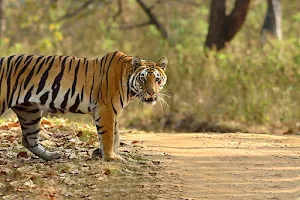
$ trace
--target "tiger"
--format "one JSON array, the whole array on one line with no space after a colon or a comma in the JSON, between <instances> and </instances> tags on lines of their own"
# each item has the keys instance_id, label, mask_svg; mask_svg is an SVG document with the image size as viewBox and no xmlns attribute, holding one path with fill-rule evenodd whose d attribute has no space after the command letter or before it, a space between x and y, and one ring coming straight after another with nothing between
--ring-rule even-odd
<instances>
[{"instance_id":1,"label":"tiger","mask_svg":"<svg viewBox=\"0 0 300 200\"><path fill-rule=\"evenodd\" d=\"M0 58L0 117L6 110L11 109L16 114L22 130L22 144L35 155L40 158L47 161L60 158L63 154L58 151L49 151L39 142L40 124L43 113L65 113L69 112L74 113L87 114L92 116L97 131L100 148L93 152L97 154L104 160L120 160L123 158L117 153L117 149L120 143L120 138L118 127L117 117L128 104L135 98L145 103L151 104L155 104L159 98L163 98L161 91L168 80L165 72L168 61L165 56L160 58L158 62L142 60L137 56L129 56L120 51L116 51L107 54L100 58L85 58L70 56L64 56L52 55L48 56L30 55L13 55Z\"/></svg>"}]
</instances>

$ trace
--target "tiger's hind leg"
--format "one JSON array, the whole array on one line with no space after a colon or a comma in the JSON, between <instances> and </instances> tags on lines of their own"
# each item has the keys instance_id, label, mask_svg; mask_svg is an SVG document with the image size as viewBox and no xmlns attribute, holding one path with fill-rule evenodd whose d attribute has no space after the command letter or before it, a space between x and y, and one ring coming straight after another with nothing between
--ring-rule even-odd
<instances>
[{"instance_id":1,"label":"tiger's hind leg","mask_svg":"<svg viewBox=\"0 0 300 200\"><path fill-rule=\"evenodd\" d=\"M40 122L42 114L41 110L40 110L36 104L23 104L15 106L11 109L16 113L20 123L22 131L22 144L35 155L43 159L48 161L49 160L56 159L60 157L60 153L58 152L50 152L45 149L39 142Z\"/></svg>"}]
</instances>

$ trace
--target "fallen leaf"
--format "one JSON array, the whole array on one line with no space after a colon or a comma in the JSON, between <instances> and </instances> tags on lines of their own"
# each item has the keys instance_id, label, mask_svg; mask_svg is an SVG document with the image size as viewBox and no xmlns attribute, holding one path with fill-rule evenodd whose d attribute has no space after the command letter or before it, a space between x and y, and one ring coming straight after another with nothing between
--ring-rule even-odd
<instances>
[{"instance_id":1,"label":"fallen leaf","mask_svg":"<svg viewBox=\"0 0 300 200\"><path fill-rule=\"evenodd\" d=\"M45 177L57 176L59 174L57 172L53 171L48 171L50 172L46 172L46 176Z\"/></svg>"},{"instance_id":2,"label":"fallen leaf","mask_svg":"<svg viewBox=\"0 0 300 200\"><path fill-rule=\"evenodd\" d=\"M36 180L36 175L32 175L30 178L30 180Z\"/></svg>"},{"instance_id":3,"label":"fallen leaf","mask_svg":"<svg viewBox=\"0 0 300 200\"><path fill-rule=\"evenodd\" d=\"M105 169L105 170L104 174L107 175L111 174L111 170L109 169Z\"/></svg>"},{"instance_id":4,"label":"fallen leaf","mask_svg":"<svg viewBox=\"0 0 300 200\"><path fill-rule=\"evenodd\" d=\"M33 180L30 180L26 182L25 181L24 185L30 188L34 188L37 186L31 181Z\"/></svg>"},{"instance_id":5,"label":"fallen leaf","mask_svg":"<svg viewBox=\"0 0 300 200\"><path fill-rule=\"evenodd\" d=\"M79 174L79 170L73 170L69 172L72 174Z\"/></svg>"},{"instance_id":6,"label":"fallen leaf","mask_svg":"<svg viewBox=\"0 0 300 200\"><path fill-rule=\"evenodd\" d=\"M162 162L158 161L153 161L151 162L155 165L158 165Z\"/></svg>"},{"instance_id":7,"label":"fallen leaf","mask_svg":"<svg viewBox=\"0 0 300 200\"><path fill-rule=\"evenodd\" d=\"M65 144L65 142L57 142L56 145L58 147L64 146Z\"/></svg>"},{"instance_id":8,"label":"fallen leaf","mask_svg":"<svg viewBox=\"0 0 300 200\"><path fill-rule=\"evenodd\" d=\"M49 120L45 118L42 118L41 123L42 125L46 125L53 126L53 123Z\"/></svg>"},{"instance_id":9,"label":"fallen leaf","mask_svg":"<svg viewBox=\"0 0 300 200\"><path fill-rule=\"evenodd\" d=\"M28 158L28 156L27 152L19 152L17 156L18 157L24 158Z\"/></svg>"},{"instance_id":10,"label":"fallen leaf","mask_svg":"<svg viewBox=\"0 0 300 200\"><path fill-rule=\"evenodd\" d=\"M2 171L0 168L0 175L6 175L7 173L8 172Z\"/></svg>"},{"instance_id":11,"label":"fallen leaf","mask_svg":"<svg viewBox=\"0 0 300 200\"><path fill-rule=\"evenodd\" d=\"M16 188L16 191L25 191L25 189L20 187Z\"/></svg>"},{"instance_id":12,"label":"fallen leaf","mask_svg":"<svg viewBox=\"0 0 300 200\"><path fill-rule=\"evenodd\" d=\"M77 131L79 132L75 135L78 137L81 137L83 135L83 131L79 130L81 131Z\"/></svg>"},{"instance_id":13,"label":"fallen leaf","mask_svg":"<svg viewBox=\"0 0 300 200\"><path fill-rule=\"evenodd\" d=\"M135 144L139 142L140 141L135 140L131 142L133 143L131 144Z\"/></svg>"},{"instance_id":14,"label":"fallen leaf","mask_svg":"<svg viewBox=\"0 0 300 200\"><path fill-rule=\"evenodd\" d=\"M0 126L0 130L8 130L15 127L20 127L20 125L17 121L17 123L13 122L9 122Z\"/></svg>"}]
</instances>

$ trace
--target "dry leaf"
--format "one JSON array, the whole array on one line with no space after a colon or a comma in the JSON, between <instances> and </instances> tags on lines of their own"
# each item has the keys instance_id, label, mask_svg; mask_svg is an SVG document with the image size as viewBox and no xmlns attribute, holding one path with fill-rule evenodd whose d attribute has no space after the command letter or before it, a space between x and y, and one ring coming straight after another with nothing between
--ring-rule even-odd
<instances>
[{"instance_id":1,"label":"dry leaf","mask_svg":"<svg viewBox=\"0 0 300 200\"><path fill-rule=\"evenodd\" d=\"M17 123L13 122L9 122L0 126L0 130L8 130L15 127L20 127L20 125L17 121Z\"/></svg>"},{"instance_id":2,"label":"dry leaf","mask_svg":"<svg viewBox=\"0 0 300 200\"><path fill-rule=\"evenodd\" d=\"M83 135L83 131L79 130L81 131L77 131L79 132L75 135L78 137L81 137Z\"/></svg>"},{"instance_id":3,"label":"dry leaf","mask_svg":"<svg viewBox=\"0 0 300 200\"><path fill-rule=\"evenodd\" d=\"M53 126L53 123L49 120L45 118L42 118L41 123L43 125Z\"/></svg>"},{"instance_id":4,"label":"dry leaf","mask_svg":"<svg viewBox=\"0 0 300 200\"><path fill-rule=\"evenodd\" d=\"M32 175L30 178L30 180L36 180L36 175Z\"/></svg>"},{"instance_id":5,"label":"dry leaf","mask_svg":"<svg viewBox=\"0 0 300 200\"><path fill-rule=\"evenodd\" d=\"M16 191L25 191L25 189L20 187L16 188Z\"/></svg>"},{"instance_id":6,"label":"dry leaf","mask_svg":"<svg viewBox=\"0 0 300 200\"><path fill-rule=\"evenodd\" d=\"M27 152L19 152L17 156L18 157L24 158L28 158L28 156Z\"/></svg>"}]
</instances>

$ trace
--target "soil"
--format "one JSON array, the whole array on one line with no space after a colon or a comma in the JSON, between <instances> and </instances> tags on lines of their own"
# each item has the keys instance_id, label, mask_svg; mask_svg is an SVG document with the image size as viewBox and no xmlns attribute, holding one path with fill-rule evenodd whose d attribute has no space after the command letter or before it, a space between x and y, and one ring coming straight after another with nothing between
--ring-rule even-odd
<instances>
[{"instance_id":1,"label":"soil","mask_svg":"<svg viewBox=\"0 0 300 200\"><path fill-rule=\"evenodd\" d=\"M175 180L166 179L166 184L177 184L179 195L176 199L242 200L261 200L265 199L280 200L296 200L300 199L300 137L296 135L277 135L259 134L229 133L225 134L193 133L184 133L160 134L133 134L126 136L141 141L145 152L151 153L156 152L160 160L165 163L165 169L166 174L173 174L179 178Z\"/></svg>"},{"instance_id":2,"label":"soil","mask_svg":"<svg viewBox=\"0 0 300 200\"><path fill-rule=\"evenodd\" d=\"M0 199L47 199L51 200L70 199L85 199L89 200L108 199L163 199L190 200L194 199L225 200L260 200L264 199L281 200L298 200L300 193L300 135L281 135L230 133L217 134L209 133L145 133L137 132L123 133L120 152L127 162L106 162L91 159L91 153L94 147L90 143L95 140L89 139L80 140L79 132L72 133L68 130L62 134L57 134L54 129L49 129L51 138L44 138L44 145L51 149L58 149L64 152L64 157L58 160L46 162L35 157L20 145L21 135L19 130L0 131Z\"/></svg>"}]
</instances>

